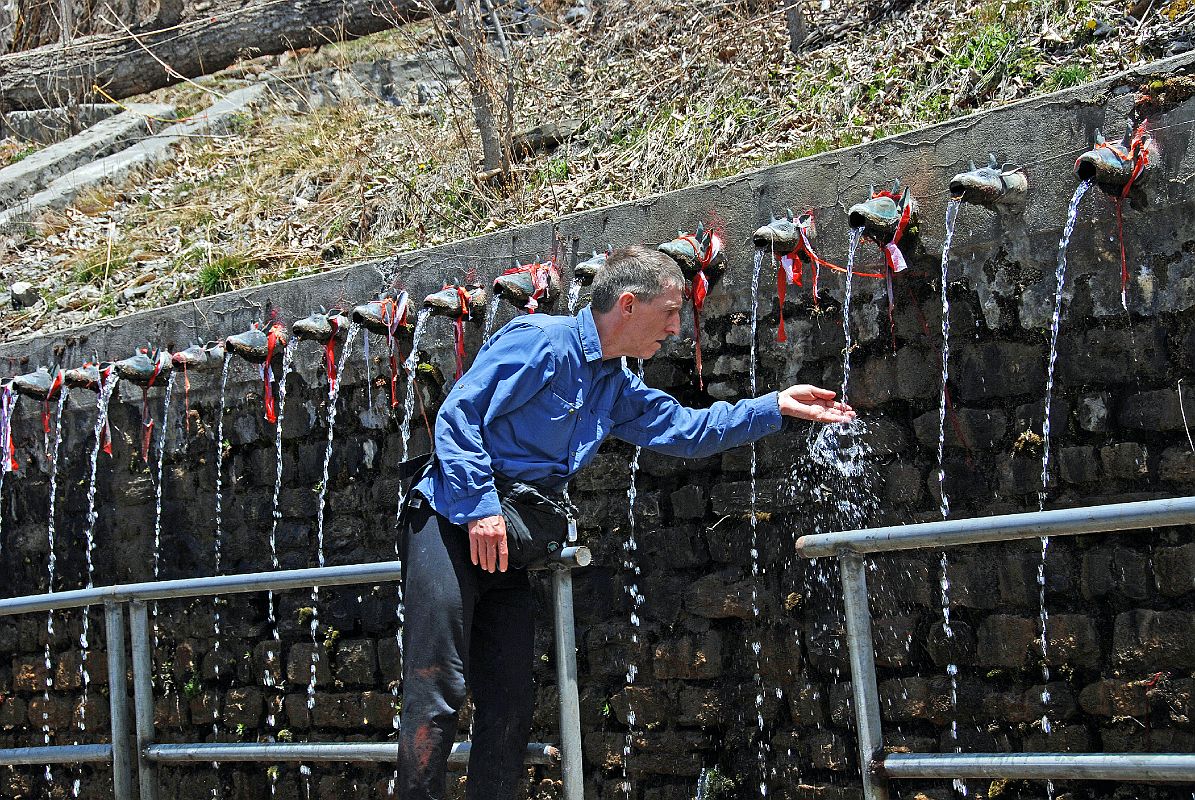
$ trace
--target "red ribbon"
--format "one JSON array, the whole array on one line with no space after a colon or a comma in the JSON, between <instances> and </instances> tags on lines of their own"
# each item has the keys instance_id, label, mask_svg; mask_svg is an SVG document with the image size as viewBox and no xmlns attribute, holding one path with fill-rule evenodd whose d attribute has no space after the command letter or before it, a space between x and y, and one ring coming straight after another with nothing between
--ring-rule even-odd
<instances>
[{"instance_id":1,"label":"red ribbon","mask_svg":"<svg viewBox=\"0 0 1195 800\"><path fill-rule=\"evenodd\" d=\"M694 322L695 364L697 372L699 389L704 389L702 369L701 331L700 314L709 291L710 283L705 272L719 251L714 247L715 237L711 231L704 248L694 235L688 233L678 238L692 246L697 267L697 271L693 279L689 296L693 304Z\"/></svg>"},{"instance_id":2,"label":"red ribbon","mask_svg":"<svg viewBox=\"0 0 1195 800\"><path fill-rule=\"evenodd\" d=\"M529 313L535 313L539 304L539 300L545 296L550 287L552 274L560 275L554 259L549 261L540 263L531 263L508 268L501 274L504 276L518 274L525 272L529 273L533 291L525 307Z\"/></svg>"},{"instance_id":3,"label":"red ribbon","mask_svg":"<svg viewBox=\"0 0 1195 800\"><path fill-rule=\"evenodd\" d=\"M282 325L275 323L267 330L267 354L266 361L262 368L263 372L265 419L272 424L277 423L277 411L272 386L273 376L271 366L278 341L283 332Z\"/></svg>"},{"instance_id":4,"label":"red ribbon","mask_svg":"<svg viewBox=\"0 0 1195 800\"><path fill-rule=\"evenodd\" d=\"M396 299L388 297L382 301L383 307L382 317L387 326L387 340L389 356L390 376L389 388L390 392L391 408L397 407L398 403L397 387L398 371L399 371L396 332L398 327L406 322L407 305L405 301L400 315Z\"/></svg>"},{"instance_id":5,"label":"red ribbon","mask_svg":"<svg viewBox=\"0 0 1195 800\"><path fill-rule=\"evenodd\" d=\"M894 313L894 275L906 268L902 257L898 264L899 251L897 247L911 219L912 203L910 202L901 211L901 215L898 220L896 230L890 242L880 247L885 259L887 269L884 275L886 284L888 303L888 313L893 353L896 351L896 343ZM872 199L887 197L899 206L901 199L901 195L888 191L882 191L872 195Z\"/></svg>"},{"instance_id":6,"label":"red ribbon","mask_svg":"<svg viewBox=\"0 0 1195 800\"><path fill-rule=\"evenodd\" d=\"M1122 303L1126 301L1127 284L1129 279L1123 232L1123 202L1128 196L1135 182L1149 164L1148 141L1146 126L1149 120L1144 120L1136 130L1127 149L1118 144L1108 143L1097 144L1094 149L1109 149L1123 161L1132 161L1133 169L1129 179L1125 184L1115 202L1121 263L1121 287Z\"/></svg>"},{"instance_id":7,"label":"red ribbon","mask_svg":"<svg viewBox=\"0 0 1195 800\"><path fill-rule=\"evenodd\" d=\"M459 380L463 376L465 355L464 336L464 321L471 317L470 302L468 293L462 286L455 286L458 297L460 310L454 324L454 336L456 355L456 368L455 379Z\"/></svg>"},{"instance_id":8,"label":"red ribbon","mask_svg":"<svg viewBox=\"0 0 1195 800\"><path fill-rule=\"evenodd\" d=\"M336 373L335 345L335 341L338 331L338 323L335 317L329 317L329 322L331 329L331 334L324 347L325 351L325 364L330 387L335 381Z\"/></svg>"}]
</instances>

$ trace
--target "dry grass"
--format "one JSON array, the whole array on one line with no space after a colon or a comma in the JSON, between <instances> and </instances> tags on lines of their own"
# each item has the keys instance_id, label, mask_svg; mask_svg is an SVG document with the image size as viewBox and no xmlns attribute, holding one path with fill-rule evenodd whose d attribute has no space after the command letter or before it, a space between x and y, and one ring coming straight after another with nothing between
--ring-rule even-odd
<instances>
[{"instance_id":1,"label":"dry grass","mask_svg":"<svg viewBox=\"0 0 1195 800\"><path fill-rule=\"evenodd\" d=\"M586 121L581 135L554 151L518 160L503 182L476 180L479 154L466 90L452 86L432 114L415 115L387 103L349 102L299 115L280 104L266 108L232 136L194 141L156 175L83 198L73 209L45 214L33 237L0 241L0 257L41 273L52 287L50 309L5 326L7 336L109 316L125 310L312 272L374 255L388 254L634 198L886 135L1040 92L1102 77L1154 56L1168 29L1189 25L1195 12L1181 0L1155 7L1141 23L1128 19L1109 35L1099 23L1121 17L1117 2L926 0L868 25L850 26L876 4L841 2L824 15L807 6L812 35L829 41L796 57L791 53L780 3L756 0L668 3L633 0L605 3L603 14L580 27L560 27L536 39L509 30L517 84L515 129L571 117ZM214 78L156 93L189 112L269 64L298 78L316 69L425 50L438 44L433 28L425 23L273 63L248 61ZM103 263L106 277L96 284L95 265Z\"/></svg>"}]
</instances>

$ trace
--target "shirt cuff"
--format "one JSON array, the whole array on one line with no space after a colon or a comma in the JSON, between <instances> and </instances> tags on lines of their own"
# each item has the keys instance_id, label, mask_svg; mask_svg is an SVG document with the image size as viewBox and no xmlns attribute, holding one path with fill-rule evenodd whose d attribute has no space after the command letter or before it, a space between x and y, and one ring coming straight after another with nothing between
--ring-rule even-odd
<instances>
[{"instance_id":1,"label":"shirt cuff","mask_svg":"<svg viewBox=\"0 0 1195 800\"><path fill-rule=\"evenodd\" d=\"M777 432L783 428L785 418L780 413L778 397L778 392L772 392L749 401L754 404L752 419L752 426L759 435Z\"/></svg>"},{"instance_id":2,"label":"shirt cuff","mask_svg":"<svg viewBox=\"0 0 1195 800\"><path fill-rule=\"evenodd\" d=\"M472 495L453 498L447 516L452 523L462 525L471 521L487 517L501 515L501 505L496 491L492 489Z\"/></svg>"}]
</instances>

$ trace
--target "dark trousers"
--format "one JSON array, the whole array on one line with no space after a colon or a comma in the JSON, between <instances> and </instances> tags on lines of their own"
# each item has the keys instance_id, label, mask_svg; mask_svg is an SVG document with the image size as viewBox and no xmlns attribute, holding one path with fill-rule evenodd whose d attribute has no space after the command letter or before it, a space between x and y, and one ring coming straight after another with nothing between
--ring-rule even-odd
<instances>
[{"instance_id":1,"label":"dark trousers","mask_svg":"<svg viewBox=\"0 0 1195 800\"><path fill-rule=\"evenodd\" d=\"M532 672L534 627L532 597L526 570L489 573L471 563L467 530L437 515L423 499L419 507L410 509L403 529L400 553L403 562L405 610L403 684L399 755L400 799L405 800L442 800L445 796L445 767L454 739L467 682L475 705L467 787L467 800L511 800L523 771L524 754L529 737L533 704Z\"/></svg>"}]
</instances>

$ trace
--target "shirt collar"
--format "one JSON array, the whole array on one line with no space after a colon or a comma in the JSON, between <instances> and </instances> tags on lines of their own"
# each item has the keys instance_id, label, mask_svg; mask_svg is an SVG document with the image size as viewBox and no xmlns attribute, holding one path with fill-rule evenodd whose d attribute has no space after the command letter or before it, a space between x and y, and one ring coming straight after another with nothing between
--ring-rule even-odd
<instances>
[{"instance_id":1,"label":"shirt collar","mask_svg":"<svg viewBox=\"0 0 1195 800\"><path fill-rule=\"evenodd\" d=\"M590 306L586 306L577 314L578 328L583 353L586 360L590 362L603 359L603 354L600 340Z\"/></svg>"}]
</instances>

